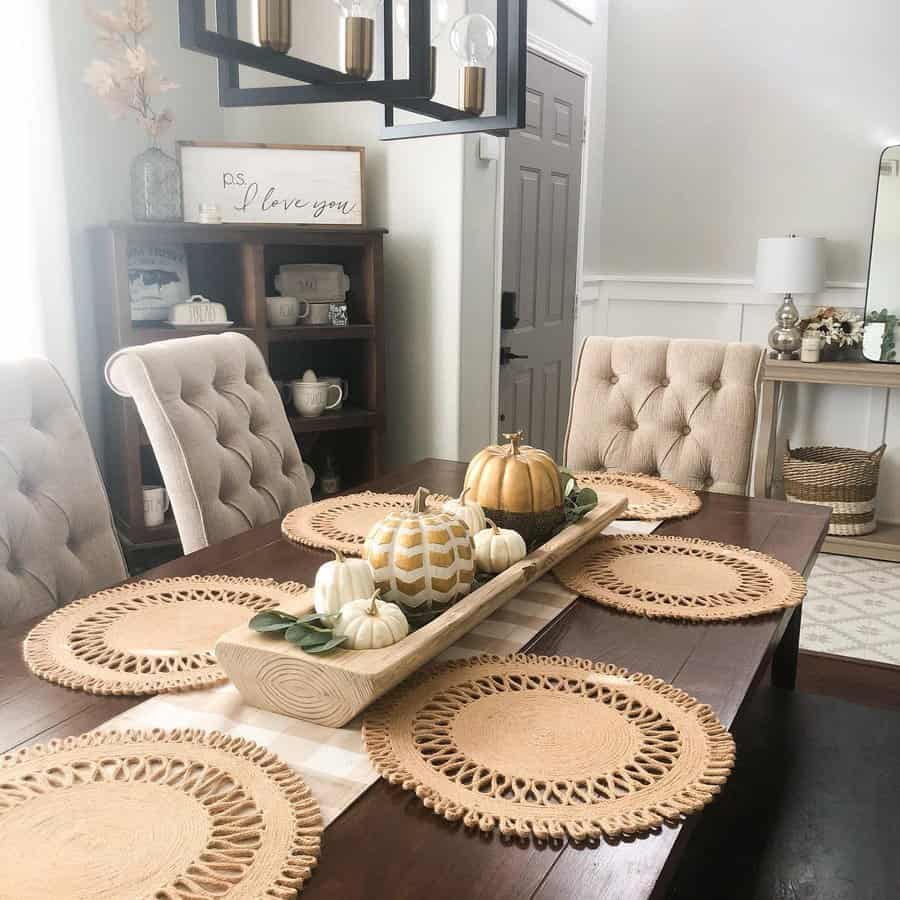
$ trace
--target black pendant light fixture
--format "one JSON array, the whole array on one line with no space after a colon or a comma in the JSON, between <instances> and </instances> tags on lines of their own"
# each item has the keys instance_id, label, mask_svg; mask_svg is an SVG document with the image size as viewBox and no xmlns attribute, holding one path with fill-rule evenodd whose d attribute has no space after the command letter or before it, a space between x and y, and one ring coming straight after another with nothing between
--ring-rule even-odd
<instances>
[{"instance_id":1,"label":"black pendant light fixture","mask_svg":"<svg viewBox=\"0 0 900 900\"><path fill-rule=\"evenodd\" d=\"M292 4L295 21L307 3L325 3L329 0L256 0L259 24L259 44L238 39L237 0L215 0L215 30L207 29L207 0L179 0L181 47L213 56L218 60L220 106L227 107L286 105L367 100L385 104L385 123L382 140L485 131L503 135L525 126L526 0L497 0L497 24L481 14L467 15L449 24L446 0L333 0L343 17L343 72L290 55ZM460 105L452 106L432 101L437 75L437 41L447 38L460 61ZM240 86L240 65L289 78L297 84L247 88ZM395 3L399 28L409 37L408 77L394 78L394 31ZM383 3L383 79L373 81L376 17ZM495 106L493 114L483 117L489 62L496 57ZM397 124L394 115L399 108L431 119L425 123Z\"/></svg>"}]
</instances>

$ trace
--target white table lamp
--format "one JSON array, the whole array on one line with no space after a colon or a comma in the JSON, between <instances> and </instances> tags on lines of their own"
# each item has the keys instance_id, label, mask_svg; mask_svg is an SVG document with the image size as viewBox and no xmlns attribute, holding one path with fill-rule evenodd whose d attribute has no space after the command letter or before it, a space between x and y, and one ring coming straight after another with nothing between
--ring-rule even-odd
<instances>
[{"instance_id":1,"label":"white table lamp","mask_svg":"<svg viewBox=\"0 0 900 900\"><path fill-rule=\"evenodd\" d=\"M817 294L824 286L825 264L825 238L803 238L792 235L786 238L767 238L758 240L755 285L760 292L782 294L784 299L776 314L776 326L769 332L769 345L774 350L776 359L792 359L801 346L802 336L797 325L800 317L793 300L793 294Z\"/></svg>"}]
</instances>

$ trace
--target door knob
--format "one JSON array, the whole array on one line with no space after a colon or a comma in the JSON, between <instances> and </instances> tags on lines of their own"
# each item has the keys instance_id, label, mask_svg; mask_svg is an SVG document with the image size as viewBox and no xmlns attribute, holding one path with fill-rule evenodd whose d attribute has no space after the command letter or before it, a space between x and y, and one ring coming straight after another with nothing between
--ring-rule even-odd
<instances>
[{"instance_id":1,"label":"door knob","mask_svg":"<svg viewBox=\"0 0 900 900\"><path fill-rule=\"evenodd\" d=\"M514 353L509 346L501 346L500 351L500 365L507 365L512 359L527 359L528 355L522 355Z\"/></svg>"}]
</instances>

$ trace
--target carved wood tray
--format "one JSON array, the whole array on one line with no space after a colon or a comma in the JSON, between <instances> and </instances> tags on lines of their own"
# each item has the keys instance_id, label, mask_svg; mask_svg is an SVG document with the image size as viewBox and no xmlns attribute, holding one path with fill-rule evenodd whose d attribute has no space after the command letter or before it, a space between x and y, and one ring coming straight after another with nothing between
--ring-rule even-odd
<instances>
[{"instance_id":1,"label":"carved wood tray","mask_svg":"<svg viewBox=\"0 0 900 900\"><path fill-rule=\"evenodd\" d=\"M514 566L477 588L441 615L389 648L362 651L340 650L320 658L243 626L224 635L215 647L216 658L248 704L334 728L345 724L362 710L446 648L537 579L596 536L625 510L627 502L624 497L602 497L597 507L578 522L567 527ZM293 614L304 614L313 608L312 592L281 608Z\"/></svg>"}]
</instances>

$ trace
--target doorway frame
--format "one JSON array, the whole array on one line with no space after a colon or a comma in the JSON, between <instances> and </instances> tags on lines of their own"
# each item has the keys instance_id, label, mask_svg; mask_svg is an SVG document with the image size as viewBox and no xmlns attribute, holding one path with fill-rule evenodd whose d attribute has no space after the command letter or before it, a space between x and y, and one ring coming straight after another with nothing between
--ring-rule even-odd
<instances>
[{"instance_id":1,"label":"doorway frame","mask_svg":"<svg viewBox=\"0 0 900 900\"><path fill-rule=\"evenodd\" d=\"M588 183L588 166L590 155L593 118L590 113L593 87L593 66L591 62L566 50L530 31L527 36L527 50L584 78L585 85L584 102L584 130L582 150L578 232L576 258L575 324L572 352L574 357L584 279L584 252ZM502 140L497 169L497 188L495 200L494 304L491 370L490 440L496 442L499 435L499 393L503 251L505 192L506 142Z\"/></svg>"}]
</instances>

